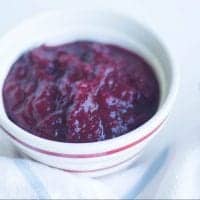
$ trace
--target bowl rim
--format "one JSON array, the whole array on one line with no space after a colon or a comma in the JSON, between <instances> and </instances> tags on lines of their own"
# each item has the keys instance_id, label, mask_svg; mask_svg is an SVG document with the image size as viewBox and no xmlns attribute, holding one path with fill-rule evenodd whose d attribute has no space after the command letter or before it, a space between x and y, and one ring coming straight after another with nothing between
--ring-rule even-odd
<instances>
[{"instance_id":1,"label":"bowl rim","mask_svg":"<svg viewBox=\"0 0 200 200\"><path fill-rule=\"evenodd\" d=\"M97 147L108 145L108 144L112 146L120 140L127 140L130 136L140 132L140 138L144 137L148 131L142 131L147 130L154 127L167 117L168 114L173 103L174 103L178 88L179 78L179 72L177 67L172 62L172 60L168 50L159 37L151 30L144 25L142 25L131 16L124 14L116 12L110 12L98 10L89 11L91 15L102 14L102 12L110 16L132 22L132 23L137 25L138 27L144 31L151 37L161 46L170 65L171 75L171 81L169 84L169 92L166 97L162 105L158 109L156 113L146 122L137 128L129 132L118 137L101 141L82 143L71 143L55 141L50 140L38 137L21 128L14 123L8 118L8 120L3 119L0 115L0 126L6 131L8 126L11 131L11 129L15 132L23 132L26 134L26 138L30 138L27 143L33 140L37 141L41 143L45 143L52 146L57 145L63 146L64 145L69 148L69 146L74 148L79 147L93 146L93 148L99 146ZM41 13L28 19L23 20L21 23L12 30L7 33L1 38L0 43L8 38L16 31L17 31L19 27L24 27L28 24L33 22L35 20L39 20L50 15L59 14L66 15L70 14L62 10L50 10L52 11L47 11L41 14ZM71 14L75 14L79 12L80 15L80 9L79 11L71 11L70 15ZM88 10L81 10L81 14L88 13ZM1 92L1 99L2 97L2 90Z\"/></svg>"}]
</instances>

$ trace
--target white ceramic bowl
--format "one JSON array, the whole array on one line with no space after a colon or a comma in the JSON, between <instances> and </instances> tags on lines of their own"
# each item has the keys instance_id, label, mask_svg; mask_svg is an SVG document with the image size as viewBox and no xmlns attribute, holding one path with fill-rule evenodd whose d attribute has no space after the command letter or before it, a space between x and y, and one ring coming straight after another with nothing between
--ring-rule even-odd
<instances>
[{"instance_id":1,"label":"white ceramic bowl","mask_svg":"<svg viewBox=\"0 0 200 200\"><path fill-rule=\"evenodd\" d=\"M4 36L0 42L0 89L1 93L0 98L0 122L3 132L5 132L17 147L34 159L51 166L71 172L83 174L90 176L99 176L116 171L126 166L133 161L151 139L155 136L162 126L168 115L175 98L177 90L177 72L175 68L172 64L165 48L151 32L131 19L127 17L112 13L100 12L87 12L83 11L75 12L65 12L57 11L55 12L49 12L33 18L26 21ZM2 92L3 83L10 67L20 54L30 48L45 43L50 45L77 40L85 39L117 44L134 51L143 56L153 67L158 77L161 90L161 98L159 108L156 114L147 122L135 130L116 138L99 142L75 144L71 143L64 143L46 140L33 135L22 129L9 120L6 114L3 103Z\"/></svg>"}]
</instances>

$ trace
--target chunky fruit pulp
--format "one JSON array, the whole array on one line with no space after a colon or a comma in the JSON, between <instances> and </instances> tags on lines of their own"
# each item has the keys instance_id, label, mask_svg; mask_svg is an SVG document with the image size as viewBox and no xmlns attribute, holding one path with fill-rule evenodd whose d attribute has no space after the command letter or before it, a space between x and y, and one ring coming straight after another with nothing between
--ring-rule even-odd
<instances>
[{"instance_id":1,"label":"chunky fruit pulp","mask_svg":"<svg viewBox=\"0 0 200 200\"><path fill-rule=\"evenodd\" d=\"M114 45L98 43L99 42L78 41L57 46L49 46L43 45L28 51L18 58L11 68L6 78L3 90L4 104L8 117L16 124L25 130L33 134L46 139L57 141L79 143L100 141L120 136L127 133L141 125L151 118L157 110L159 102L159 86L155 75L151 67L144 59L133 52Z\"/></svg>"}]
</instances>

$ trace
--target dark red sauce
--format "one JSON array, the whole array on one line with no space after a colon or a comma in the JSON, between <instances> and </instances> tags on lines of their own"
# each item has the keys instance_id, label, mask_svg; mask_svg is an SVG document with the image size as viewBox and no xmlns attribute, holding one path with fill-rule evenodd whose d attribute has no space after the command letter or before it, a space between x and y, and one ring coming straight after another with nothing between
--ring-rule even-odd
<instances>
[{"instance_id":1,"label":"dark red sauce","mask_svg":"<svg viewBox=\"0 0 200 200\"><path fill-rule=\"evenodd\" d=\"M14 63L5 80L3 91L4 102L8 117L16 124L25 130L40 137L57 141L78 143L99 141L116 137L125 134L141 125L151 118L157 110L159 102L159 87L157 79L150 65L142 58L134 53L122 48L113 45L84 41L79 41L52 47L43 45L33 49L25 53Z\"/></svg>"}]
</instances>

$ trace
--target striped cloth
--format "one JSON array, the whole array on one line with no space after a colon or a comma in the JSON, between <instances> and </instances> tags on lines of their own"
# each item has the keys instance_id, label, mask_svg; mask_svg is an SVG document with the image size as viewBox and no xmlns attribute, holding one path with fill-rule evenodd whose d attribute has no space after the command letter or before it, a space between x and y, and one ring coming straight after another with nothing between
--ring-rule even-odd
<instances>
[{"instance_id":1,"label":"striped cloth","mask_svg":"<svg viewBox=\"0 0 200 200\"><path fill-rule=\"evenodd\" d=\"M1 174L0 179L0 199L85 199L133 199L137 198L146 199L181 199L185 198L194 199L200 199L200 193L199 189L200 181L200 162L199 158L200 150L199 146L197 145L192 148L188 145L180 147L175 144L162 144L162 137L157 137L152 144L147 147L146 150L141 157L125 170L111 175L95 179L88 178L72 174L48 167L31 160L22 154L0 133L0 170Z\"/></svg>"}]
</instances>

